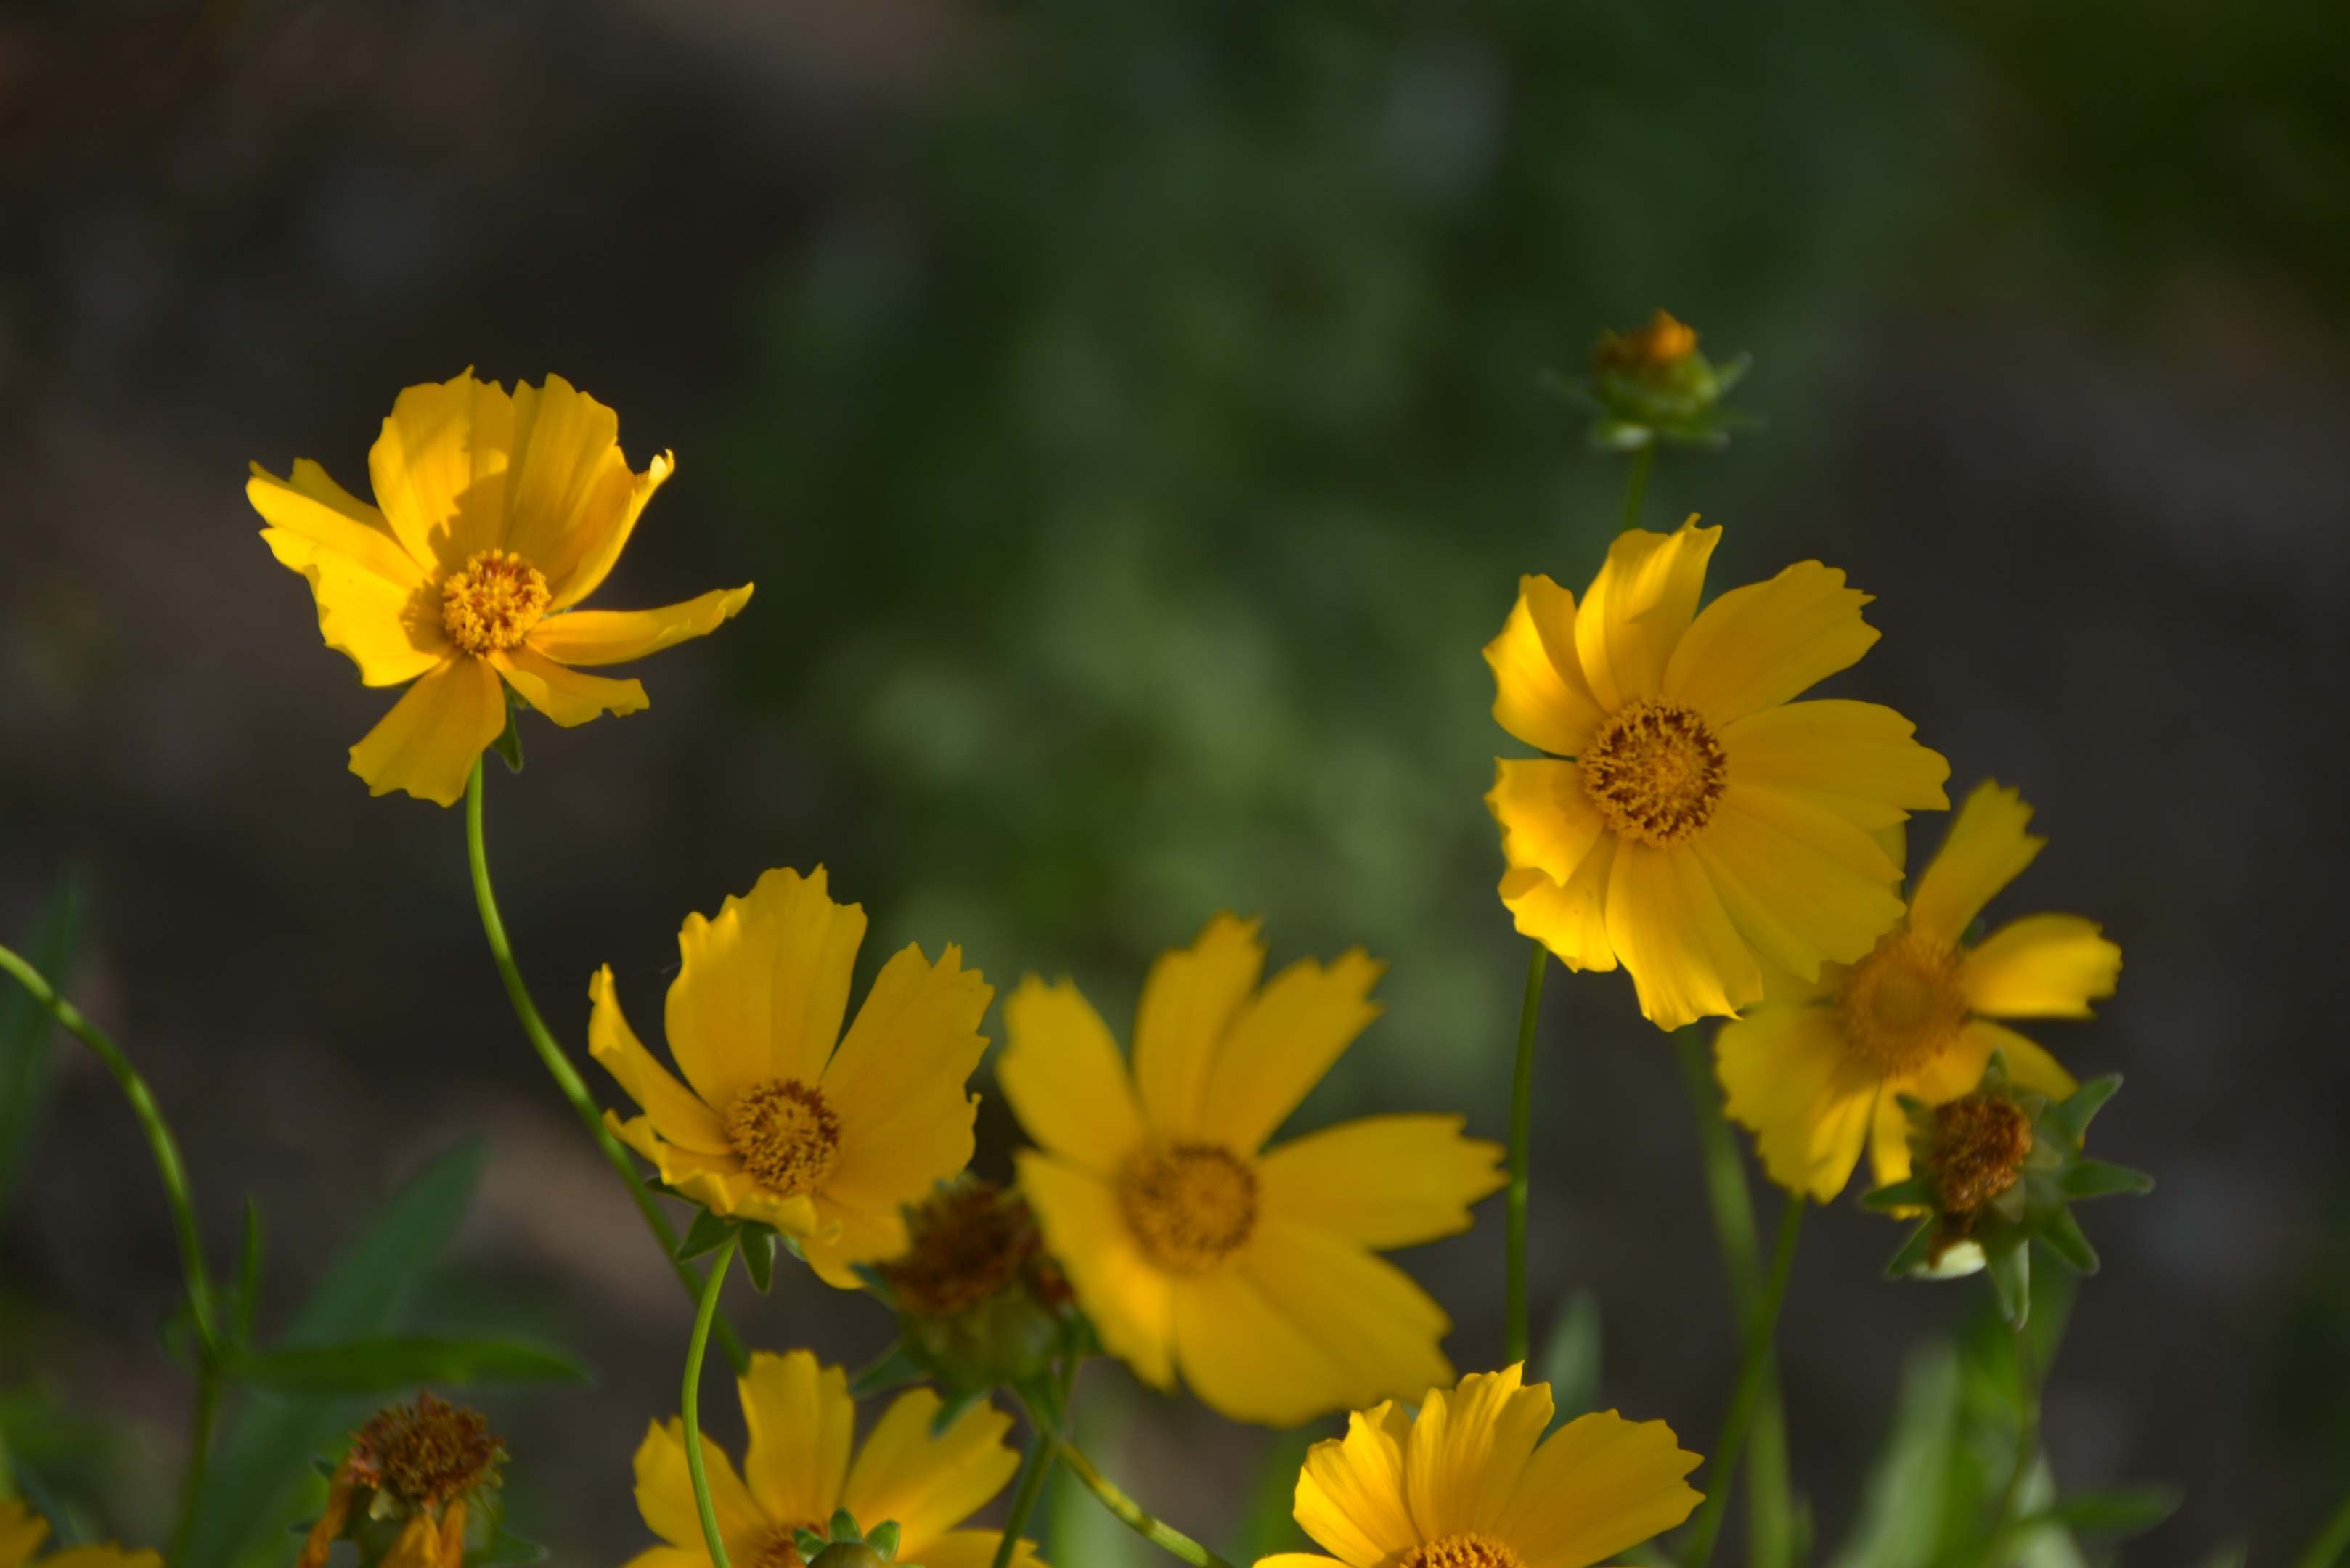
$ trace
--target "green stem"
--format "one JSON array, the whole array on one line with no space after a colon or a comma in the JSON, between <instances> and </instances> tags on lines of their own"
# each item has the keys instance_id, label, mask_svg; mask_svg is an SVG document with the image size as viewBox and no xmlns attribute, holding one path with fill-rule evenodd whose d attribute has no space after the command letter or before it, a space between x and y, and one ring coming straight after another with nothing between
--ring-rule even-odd
<instances>
[{"instance_id":1,"label":"green stem","mask_svg":"<svg viewBox=\"0 0 2350 1568\"><path fill-rule=\"evenodd\" d=\"M1015 1554L1020 1535L1043 1490L1044 1484L1055 1462L1055 1446L1040 1428L1032 1428L1030 1443L991 1568L1009 1568Z\"/></svg>"},{"instance_id":2,"label":"green stem","mask_svg":"<svg viewBox=\"0 0 2350 1568\"><path fill-rule=\"evenodd\" d=\"M195 1518L208 1468L209 1449L220 1391L216 1360L208 1356L202 1360L198 1369L196 1397L191 1421L188 1460L182 1485L179 1507L166 1562L180 1561Z\"/></svg>"},{"instance_id":3,"label":"green stem","mask_svg":"<svg viewBox=\"0 0 2350 1568\"><path fill-rule=\"evenodd\" d=\"M1102 1477L1087 1458L1023 1396L1014 1393L1034 1429L1052 1444L1060 1464L1073 1474L1113 1516L1148 1541L1195 1568L1233 1568L1230 1563L1185 1534L1154 1517L1111 1482Z\"/></svg>"},{"instance_id":4,"label":"green stem","mask_svg":"<svg viewBox=\"0 0 2350 1568\"><path fill-rule=\"evenodd\" d=\"M1530 1187L1531 1088L1540 998L1547 961L1547 950L1539 940L1534 942L1520 1021L1512 1102L1506 1219L1507 1296L1503 1365L1521 1363L1527 1358L1530 1342L1526 1234L1527 1209Z\"/></svg>"},{"instance_id":5,"label":"green stem","mask_svg":"<svg viewBox=\"0 0 2350 1568\"><path fill-rule=\"evenodd\" d=\"M1805 1207L1802 1194L1790 1193L1784 1208L1768 1282L1753 1316L1750 1319L1736 1388L1709 1462L1707 1496L1693 1527L1690 1542L1682 1558L1684 1568L1705 1568L1721 1526L1743 1443L1767 1376L1776 1320L1784 1295Z\"/></svg>"},{"instance_id":6,"label":"green stem","mask_svg":"<svg viewBox=\"0 0 2350 1568\"><path fill-rule=\"evenodd\" d=\"M2012 1329L2017 1384L2017 1425L2016 1453L1995 1514L1991 1534L1991 1562L1998 1563L2004 1552L2008 1538L2017 1521L2026 1485L2035 1467L2039 1450L2040 1409L2039 1377L2028 1328Z\"/></svg>"},{"instance_id":7,"label":"green stem","mask_svg":"<svg viewBox=\"0 0 2350 1568\"><path fill-rule=\"evenodd\" d=\"M689 1345L681 1397L681 1412L688 1468L704 1538L714 1568L731 1568L718 1525L702 1449L698 1406L702 1372L723 1282L740 1242L740 1232L735 1231L719 1251L699 1297L696 1318Z\"/></svg>"},{"instance_id":8,"label":"green stem","mask_svg":"<svg viewBox=\"0 0 2350 1568\"><path fill-rule=\"evenodd\" d=\"M541 1018L515 960L497 906L487 863L483 825L484 768L478 758L466 788L466 834L472 877L485 936L515 1012L541 1061L631 1197L689 1297L698 1300L703 1296L704 1279L695 1266L676 1257L678 1237L652 1194L639 1178L627 1150L611 1133L580 1075ZM716 1325L720 1343L737 1375L748 1373L750 1357L742 1341L722 1313Z\"/></svg>"},{"instance_id":9,"label":"green stem","mask_svg":"<svg viewBox=\"0 0 2350 1568\"><path fill-rule=\"evenodd\" d=\"M2346 1498L2314 1537L2297 1561L2294 1568L2334 1568L2346 1548L2350 1548L2350 1498Z\"/></svg>"},{"instance_id":10,"label":"green stem","mask_svg":"<svg viewBox=\"0 0 2350 1568\"><path fill-rule=\"evenodd\" d=\"M1646 490L1655 457L1656 443L1653 438L1634 454L1629 469L1622 531L1630 531L1638 525Z\"/></svg>"}]
</instances>

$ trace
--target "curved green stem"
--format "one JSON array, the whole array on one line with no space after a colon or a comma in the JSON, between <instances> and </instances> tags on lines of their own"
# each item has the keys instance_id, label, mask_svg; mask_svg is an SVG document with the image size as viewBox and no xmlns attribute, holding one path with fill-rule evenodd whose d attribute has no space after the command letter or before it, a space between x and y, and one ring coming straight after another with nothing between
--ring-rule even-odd
<instances>
[{"instance_id":1,"label":"curved green stem","mask_svg":"<svg viewBox=\"0 0 2350 1568\"><path fill-rule=\"evenodd\" d=\"M991 1568L1009 1568L1015 1554L1020 1535L1042 1492L1043 1486L1055 1461L1055 1446L1040 1428L1032 1428L1030 1443Z\"/></svg>"},{"instance_id":2,"label":"curved green stem","mask_svg":"<svg viewBox=\"0 0 2350 1568\"><path fill-rule=\"evenodd\" d=\"M1707 1496L1694 1524L1689 1546L1681 1557L1685 1568L1706 1568L1725 1511L1742 1448L1769 1373L1775 1324L1786 1288L1805 1207L1803 1195L1790 1193L1783 1210L1769 1280L1749 1322L1736 1388L1709 1461Z\"/></svg>"},{"instance_id":3,"label":"curved green stem","mask_svg":"<svg viewBox=\"0 0 2350 1568\"><path fill-rule=\"evenodd\" d=\"M472 878L486 939L515 1012L539 1058L635 1202L689 1297L700 1300L705 1284L699 1269L675 1256L679 1237L634 1168L628 1151L611 1133L579 1073L542 1020L515 960L497 906L488 867L483 827L484 767L478 758L467 785L466 832ZM749 1371L748 1352L723 1313L716 1323L721 1345L738 1376Z\"/></svg>"},{"instance_id":4,"label":"curved green stem","mask_svg":"<svg viewBox=\"0 0 2350 1568\"><path fill-rule=\"evenodd\" d=\"M1233 1568L1231 1564L1187 1535L1154 1517L1097 1470L1088 1459L1024 1397L1014 1392L1034 1429L1053 1445L1058 1459L1109 1512L1136 1533L1195 1568Z\"/></svg>"},{"instance_id":5,"label":"curved green stem","mask_svg":"<svg viewBox=\"0 0 2350 1568\"><path fill-rule=\"evenodd\" d=\"M1991 1560L1996 1563L2019 1516L2027 1482L2036 1466L2040 1445L2039 1432L2041 1409L2038 1371L2028 1328L2012 1329L2017 1384L2017 1431L2015 1458L2001 1496L1991 1532Z\"/></svg>"},{"instance_id":6,"label":"curved green stem","mask_svg":"<svg viewBox=\"0 0 2350 1568\"><path fill-rule=\"evenodd\" d=\"M1629 469L1622 531L1629 531L1638 525L1646 490L1655 457L1656 441L1653 436L1648 445L1642 446L1633 456Z\"/></svg>"},{"instance_id":7,"label":"curved green stem","mask_svg":"<svg viewBox=\"0 0 2350 1568\"><path fill-rule=\"evenodd\" d=\"M1504 1365L1523 1363L1528 1355L1530 1340L1526 1241L1527 1206L1530 1189L1531 1084L1541 993L1548 954L1538 940L1533 945L1519 1028L1512 1100L1505 1239L1507 1270Z\"/></svg>"},{"instance_id":8,"label":"curved green stem","mask_svg":"<svg viewBox=\"0 0 2350 1568\"><path fill-rule=\"evenodd\" d=\"M717 1253L699 1299L695 1324L689 1345L681 1397L681 1413L690 1479L705 1541L714 1568L732 1568L718 1527L702 1449L698 1408L700 1383L706 1350L724 1277L740 1243L739 1231L732 1234Z\"/></svg>"}]
</instances>

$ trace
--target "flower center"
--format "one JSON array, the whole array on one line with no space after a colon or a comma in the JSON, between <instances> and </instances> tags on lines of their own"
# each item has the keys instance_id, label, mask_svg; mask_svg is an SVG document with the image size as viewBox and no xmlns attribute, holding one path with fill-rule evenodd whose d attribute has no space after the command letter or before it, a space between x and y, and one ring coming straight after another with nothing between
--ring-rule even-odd
<instances>
[{"instance_id":1,"label":"flower center","mask_svg":"<svg viewBox=\"0 0 2350 1568\"><path fill-rule=\"evenodd\" d=\"M1027 1205L1015 1195L1007 1199L993 1183L974 1179L941 1191L908 1213L909 1250L902 1258L876 1264L905 1309L920 1316L950 1317L972 1309L1018 1281L1031 1263L1042 1257L1042 1243Z\"/></svg>"},{"instance_id":2,"label":"flower center","mask_svg":"<svg viewBox=\"0 0 2350 1568\"><path fill-rule=\"evenodd\" d=\"M392 1406L379 1412L355 1435L348 1462L353 1477L411 1509L434 1509L494 1480L505 1454L502 1441L489 1433L485 1418L475 1411L446 1403L426 1390L413 1407Z\"/></svg>"},{"instance_id":3,"label":"flower center","mask_svg":"<svg viewBox=\"0 0 2350 1568\"><path fill-rule=\"evenodd\" d=\"M1898 1076L1919 1070L1954 1043L1967 1018L1967 1006L1958 981L1958 955L1898 926L1880 939L1877 947L1847 973L1836 993L1835 1007L1846 1041L1887 1076Z\"/></svg>"},{"instance_id":4,"label":"flower center","mask_svg":"<svg viewBox=\"0 0 2350 1568\"><path fill-rule=\"evenodd\" d=\"M2020 1106L2004 1096L1969 1095L1934 1108L1935 1179L1943 1210L1953 1217L1970 1217L2013 1184L2035 1143L2032 1122Z\"/></svg>"},{"instance_id":5,"label":"flower center","mask_svg":"<svg viewBox=\"0 0 2350 1568\"><path fill-rule=\"evenodd\" d=\"M495 548L473 554L461 571L451 574L442 584L444 628L451 640L466 652L479 656L514 647L540 621L551 600L551 592L542 573L519 556Z\"/></svg>"},{"instance_id":6,"label":"flower center","mask_svg":"<svg viewBox=\"0 0 2350 1568\"><path fill-rule=\"evenodd\" d=\"M1524 1568L1523 1557L1506 1542L1480 1532L1453 1532L1417 1547L1399 1561L1396 1568Z\"/></svg>"},{"instance_id":7,"label":"flower center","mask_svg":"<svg viewBox=\"0 0 2350 1568\"><path fill-rule=\"evenodd\" d=\"M1708 824L1726 785L1726 754L1711 728L1695 710L1659 698L1643 697L1630 702L1603 724L1579 761L1586 793L1616 833L1663 849L1692 836Z\"/></svg>"},{"instance_id":8,"label":"flower center","mask_svg":"<svg viewBox=\"0 0 2350 1568\"><path fill-rule=\"evenodd\" d=\"M1248 1164L1223 1147L1201 1143L1181 1143L1143 1150L1128 1164L1118 1184L1118 1199L1128 1228L1149 1260L1170 1273L1189 1274L1205 1271L1241 1248L1253 1231L1258 1212L1258 1179Z\"/></svg>"},{"instance_id":9,"label":"flower center","mask_svg":"<svg viewBox=\"0 0 2350 1568\"><path fill-rule=\"evenodd\" d=\"M820 1091L795 1079L766 1079L741 1090L726 1115L725 1128L731 1146L759 1185L787 1199L813 1192L836 1170L840 1159L840 1122Z\"/></svg>"}]
</instances>

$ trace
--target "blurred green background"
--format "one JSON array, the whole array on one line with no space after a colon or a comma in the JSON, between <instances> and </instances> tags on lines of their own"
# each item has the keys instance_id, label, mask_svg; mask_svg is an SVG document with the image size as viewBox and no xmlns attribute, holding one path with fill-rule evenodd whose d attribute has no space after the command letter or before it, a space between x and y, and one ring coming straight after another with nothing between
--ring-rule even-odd
<instances>
[{"instance_id":1,"label":"blurred green background","mask_svg":"<svg viewBox=\"0 0 2350 1568\"><path fill-rule=\"evenodd\" d=\"M2076 1066L2132 1077L2099 1135L2165 1184L2134 1212L2090 1215L2111 1267L2085 1291L2049 1401L2053 1462L2066 1485L2176 1480L2188 1504L2131 1557L2186 1564L2245 1537L2262 1561L2295 1547L2350 1480L2344 1068L2334 1007L2350 567L2350 14L2338 5L1380 4L915 0L17 2L0 13L0 924L21 938L69 866L88 893L77 988L153 1071L226 1256L249 1189L270 1217L277 1323L390 1189L466 1132L486 1134L484 1183L418 1321L521 1326L595 1365L600 1390L494 1396L516 1457L515 1523L577 1563L618 1563L647 1542L621 1482L642 1423L673 1409L684 1308L520 1045L473 928L454 816L363 793L341 758L384 707L319 647L302 591L252 540L243 464L316 456L350 485L397 388L452 374L569 378L618 409L631 459L674 446L681 462L605 598L628 605L756 579L741 620L641 671L658 706L629 722L527 731L530 769L492 780L493 841L516 942L560 1033L582 1038L581 978L606 961L649 1029L679 922L776 865L823 862L876 920L865 967L903 941L958 941L993 980L1073 972L1121 1029L1147 961L1224 907L1263 915L1275 961L1362 944L1388 961L1387 1012L1298 1118L1450 1106L1498 1137L1523 950L1493 897L1491 686L1480 659L1524 571L1584 581L1614 530L1623 473L1539 380L1662 304L1759 366L1736 400L1770 421L1721 454L1667 453L1648 517L1724 522L1716 587L1817 555L1853 570L1887 640L1835 689L1901 706L1956 771L2022 785L2055 845L1997 913L2070 907L2107 921L2131 967L2104 1021L2043 1034ZM138 1147L105 1083L62 1054L0 1235L0 1419L56 1436L57 1483L108 1528L151 1535L185 1394L153 1343L172 1287L169 1238ZM1599 1291L1605 1399L1704 1441L1728 1385L1730 1335L1670 1064L1616 976L1553 981L1541 1077L1537 1314ZM1876 1283L1895 1231L1845 1207L1822 1217L1798 1278L1786 1354L1798 1480L1848 1568L1929 1562L1863 1527L1862 1472L1902 1397L1914 1434L1969 1293ZM1087 1393L1104 1453L1148 1500L1231 1540L1274 1446L1105 1374ZM1454 1313L1464 1368L1499 1354L1499 1215L1405 1260ZM865 1304L798 1281L742 1312L762 1341L861 1358L886 1332ZM1063 1564L1143 1561L1071 1501L1052 1511ZM990 1096L980 1164L1001 1171L1015 1131Z\"/></svg>"}]
</instances>

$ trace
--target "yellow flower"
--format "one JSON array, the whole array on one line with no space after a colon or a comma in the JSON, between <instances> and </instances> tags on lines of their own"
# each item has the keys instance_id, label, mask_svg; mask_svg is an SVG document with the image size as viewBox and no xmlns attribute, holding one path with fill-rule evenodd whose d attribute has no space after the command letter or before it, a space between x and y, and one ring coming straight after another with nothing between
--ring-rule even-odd
<instances>
[{"instance_id":1,"label":"yellow flower","mask_svg":"<svg viewBox=\"0 0 2350 1568\"><path fill-rule=\"evenodd\" d=\"M590 1050L646 1114L624 1121L608 1109L605 1120L620 1138L658 1167L662 1181L715 1213L768 1224L795 1241L809 1263L833 1285L858 1287L850 1264L900 1255L909 1244L899 1206L918 1200L969 1163L977 1097L963 1089L987 1043L976 1030L993 993L978 971L963 970L952 943L934 965L910 943L884 965L844 1039L839 1033L866 920L862 907L832 902L822 867L807 879L789 868L765 873L747 898L728 897L715 920L691 914L681 930L681 969L667 993L667 1043L687 1081L681 1085L639 1043L621 1011L608 965L591 980Z\"/></svg>"},{"instance_id":2,"label":"yellow flower","mask_svg":"<svg viewBox=\"0 0 2350 1568\"><path fill-rule=\"evenodd\" d=\"M1500 823L1508 867L1499 889L1521 932L1540 940L1572 969L1630 971L1644 1014L1666 1030L1738 1010L1761 997L1765 963L1813 978L1823 961L1856 961L1900 914L1899 867L1871 836L1923 807L1945 808L1946 761L1912 740L1912 724L1889 708L1851 701L1790 701L1798 692L1858 659L1879 635L1860 618L1867 596L1846 587L1843 573L1809 561L1697 607L1707 562L1721 531L1690 522L1672 535L1633 530L1618 537L1582 604L1545 576L1528 576L1503 633L1483 650L1497 680L1496 721L1550 757L1502 761L1487 804Z\"/></svg>"},{"instance_id":3,"label":"yellow flower","mask_svg":"<svg viewBox=\"0 0 2350 1568\"><path fill-rule=\"evenodd\" d=\"M619 446L615 413L553 375L541 389L518 383L512 394L471 376L403 389L369 456L375 506L348 494L314 461L298 459L288 480L255 466L247 496L270 525L262 535L281 563L310 579L326 643L352 659L366 686L413 685L351 753L351 767L379 795L398 789L449 805L463 793L473 763L507 722L500 678L526 701L565 727L648 706L641 684L581 674L570 667L619 664L712 630L750 599L751 585L648 611L573 610L609 573L646 503L673 467L667 454L632 474Z\"/></svg>"},{"instance_id":4,"label":"yellow flower","mask_svg":"<svg viewBox=\"0 0 2350 1568\"><path fill-rule=\"evenodd\" d=\"M1628 1422L1613 1411L1585 1415L1543 1438L1555 1409L1548 1385L1521 1386L1522 1366L1470 1376L1451 1392L1430 1389L1415 1417L1391 1401L1350 1416L1347 1437L1320 1441L1310 1450L1295 1488L1295 1518L1313 1539L1348 1568L1584 1568L1681 1523L1702 1499L1681 1480L1698 1464L1663 1421ZM1306 1552L1261 1558L1256 1568L1327 1568L1332 1559Z\"/></svg>"},{"instance_id":5,"label":"yellow flower","mask_svg":"<svg viewBox=\"0 0 2350 1568\"><path fill-rule=\"evenodd\" d=\"M1498 1145L1460 1137L1460 1116L1379 1116L1349 1122L1263 1150L1267 1139L1379 1009L1366 999L1382 967L1355 949L1329 967L1301 960L1259 990L1264 955L1254 923L1218 915L1191 948L1162 954L1147 978L1135 1028L1131 1077L1099 1015L1067 981L1048 987L1032 974L1006 1005L1007 1048L996 1069L1004 1094L1038 1148L1015 1154L1020 1183L1105 1345L1156 1386L1172 1388L1177 1366L1204 1402L1231 1417L1283 1425L1452 1377L1437 1343L1451 1326L1445 1314L1402 1272L1373 1253L1465 1230L1469 1203L1501 1186Z\"/></svg>"},{"instance_id":6,"label":"yellow flower","mask_svg":"<svg viewBox=\"0 0 2350 1568\"><path fill-rule=\"evenodd\" d=\"M20 1501L0 1498L0 1568L26 1568L49 1533L49 1524ZM127 1550L112 1544L68 1548L42 1559L38 1568L161 1568L162 1557L152 1549Z\"/></svg>"},{"instance_id":7,"label":"yellow flower","mask_svg":"<svg viewBox=\"0 0 2350 1568\"><path fill-rule=\"evenodd\" d=\"M2032 812L2016 792L1985 781L1963 803L1939 853L1918 880L1907 915L1856 965L1825 964L1813 984L1775 978L1765 1003L1719 1031L1714 1049L1729 1116L1755 1131L1766 1169L1779 1184L1825 1203L1843 1190L1867 1143L1878 1186L1905 1179L1910 1172L1907 1119L1897 1099L1904 1093L1932 1106L1954 1100L1976 1088L1995 1049L2003 1050L2013 1083L2062 1100L2078 1085L2043 1047L1991 1019L2091 1016L2090 1001L2112 994L2121 964L2120 950L2083 917L2043 914L2017 919L1970 949L1960 940L1983 906L2030 863L2046 841L2023 832Z\"/></svg>"},{"instance_id":8,"label":"yellow flower","mask_svg":"<svg viewBox=\"0 0 2350 1568\"><path fill-rule=\"evenodd\" d=\"M734 1568L803 1568L793 1532L805 1528L822 1537L835 1511L845 1507L867 1533L892 1520L901 1531L897 1561L933 1568L987 1568L999 1544L1001 1531L956 1529L998 1493L1016 1471L1020 1456L1002 1441L1011 1418L990 1404L974 1405L935 1438L930 1428L941 1403L934 1391L920 1389L899 1396L851 1459L855 1409L842 1368L819 1366L811 1352L797 1349L783 1356L759 1351L738 1386L748 1440L742 1474L705 1432L702 1436L704 1464L722 1539ZM710 1562L689 1474L681 1419L652 1424L634 1459L636 1501L646 1524L669 1543L639 1552L627 1568L708 1568ZM1031 1542L1020 1542L1014 1562L1042 1568Z\"/></svg>"}]
</instances>

